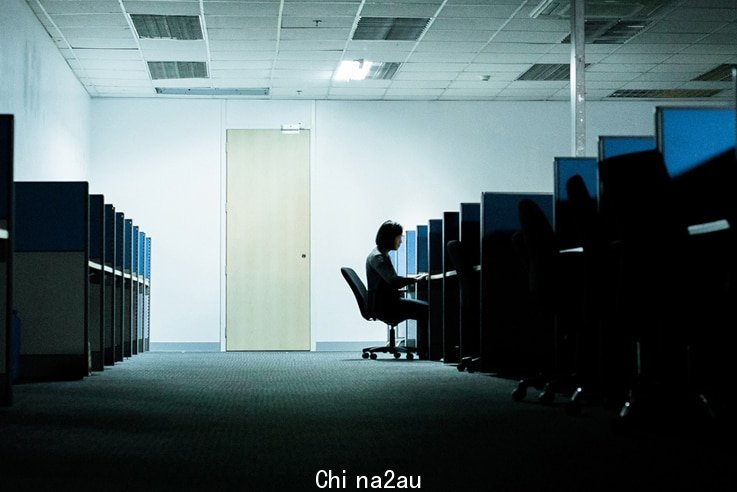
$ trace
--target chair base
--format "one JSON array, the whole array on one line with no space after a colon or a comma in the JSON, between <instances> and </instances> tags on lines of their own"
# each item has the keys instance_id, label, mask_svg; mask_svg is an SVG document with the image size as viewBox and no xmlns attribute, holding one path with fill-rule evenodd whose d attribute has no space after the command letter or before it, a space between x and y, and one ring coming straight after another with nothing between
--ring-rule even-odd
<instances>
[{"instance_id":1,"label":"chair base","mask_svg":"<svg viewBox=\"0 0 737 492\"><path fill-rule=\"evenodd\" d=\"M362 349L362 358L366 359L371 358L372 360L376 359L378 353L385 353L392 354L396 360L397 359L401 358L402 354L406 354L406 358L412 361L417 353L419 357L418 349L414 347L406 347L403 339L398 345L396 342L396 334L395 327L392 326L389 331L389 340L386 345L382 346L369 347Z\"/></svg>"}]
</instances>

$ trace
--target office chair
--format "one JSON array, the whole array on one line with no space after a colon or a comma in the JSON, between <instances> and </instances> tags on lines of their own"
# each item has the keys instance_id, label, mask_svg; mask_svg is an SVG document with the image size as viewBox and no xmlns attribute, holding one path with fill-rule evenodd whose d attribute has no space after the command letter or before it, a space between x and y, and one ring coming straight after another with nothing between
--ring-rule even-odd
<instances>
[{"instance_id":1,"label":"office chair","mask_svg":"<svg viewBox=\"0 0 737 492\"><path fill-rule=\"evenodd\" d=\"M522 261L528 277L528 287L532 317L529 346L533 355L530 360L537 363L528 367L537 371L535 376L523 378L511 395L516 402L524 399L528 388L533 387L542 391L539 396L540 403L552 403L556 393L572 394L578 384L578 377L573 366L577 356L578 331L580 327L580 267L573 261L568 264L566 254L559 252L557 238L553 229L539 206L533 200L523 199L518 205L521 230L512 237L514 246Z\"/></svg>"},{"instance_id":2,"label":"office chair","mask_svg":"<svg viewBox=\"0 0 737 492\"><path fill-rule=\"evenodd\" d=\"M445 247L455 269L458 281L460 301L461 323L461 336L460 340L461 350L461 359L457 367L458 371L462 372L466 370L470 373L475 372L480 366L481 360L479 355L480 351L480 301L479 294L480 286L478 276L474 282L473 267L468 260L468 256L464 249L464 245L458 240L450 240Z\"/></svg>"},{"instance_id":3,"label":"office chair","mask_svg":"<svg viewBox=\"0 0 737 492\"><path fill-rule=\"evenodd\" d=\"M399 359L404 352L408 360L413 360L418 348L406 346L406 340L402 341L402 344L397 345L396 340L396 328L399 323L406 320L402 319L384 319L371 316L368 312L367 307L367 290L363 282L353 269L348 267L341 267L341 273L348 284L357 302L362 317L368 321L381 321L388 325L388 340L387 344L383 346L367 347L362 349L362 357L366 359L370 358L374 361L377 357L377 353L388 353L393 355L395 359Z\"/></svg>"}]
</instances>

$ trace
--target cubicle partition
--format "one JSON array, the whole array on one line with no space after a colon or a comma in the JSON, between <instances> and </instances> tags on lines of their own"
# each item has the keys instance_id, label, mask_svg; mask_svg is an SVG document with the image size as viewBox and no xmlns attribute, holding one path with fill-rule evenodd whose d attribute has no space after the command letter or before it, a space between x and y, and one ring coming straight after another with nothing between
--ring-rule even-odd
<instances>
[{"instance_id":1,"label":"cubicle partition","mask_svg":"<svg viewBox=\"0 0 737 492\"><path fill-rule=\"evenodd\" d=\"M412 276L417 274L417 231L411 230L405 231L405 255L404 270L406 275ZM406 330L406 335L405 342L409 347L417 348L417 320L408 320L405 322ZM409 289L411 298L417 298L418 294L416 284Z\"/></svg>"},{"instance_id":2,"label":"cubicle partition","mask_svg":"<svg viewBox=\"0 0 737 492\"><path fill-rule=\"evenodd\" d=\"M527 275L522 271L521 263L512 245L512 235L520 229L518 210L518 204L523 199L534 200L552 223L553 216L553 194L537 193L518 193L484 192L481 196L481 321L480 344L481 369L486 372L505 373L512 374L526 369L532 352L529 344L537 339L530 336L529 306L525 304L529 291Z\"/></svg>"},{"instance_id":3,"label":"cubicle partition","mask_svg":"<svg viewBox=\"0 0 737 492\"><path fill-rule=\"evenodd\" d=\"M125 220L124 214L116 211L115 216L116 237L115 272L115 314L114 318L115 362L123 361L125 356L125 327L129 322L129 314L126 314L124 263L126 247Z\"/></svg>"},{"instance_id":4,"label":"cubicle partition","mask_svg":"<svg viewBox=\"0 0 737 492\"><path fill-rule=\"evenodd\" d=\"M459 219L459 237L463 249L463 253L469 264L475 267L480 266L480 252L481 248L480 233L480 203L461 203ZM480 334L479 315L480 307L477 303L469 308L475 310L471 312L462 309L460 313L460 352L461 360L465 357L477 357L479 353L479 338ZM478 291L480 287L479 274L480 268L474 268L471 286L476 291L465 293L468 297L478 301Z\"/></svg>"},{"instance_id":5,"label":"cubicle partition","mask_svg":"<svg viewBox=\"0 0 737 492\"><path fill-rule=\"evenodd\" d=\"M591 157L554 157L554 204L552 224L558 240L560 249L580 248L583 243L579 226L574 214L573 205L568 198L567 185L569 179L576 175L581 176L593 202L591 206L595 208L598 195L598 159Z\"/></svg>"},{"instance_id":6,"label":"cubicle partition","mask_svg":"<svg viewBox=\"0 0 737 492\"><path fill-rule=\"evenodd\" d=\"M95 194L89 196L89 302L89 336L91 363L92 371L103 371L104 365L105 335L104 331L105 293L104 271L105 261L105 207L103 195Z\"/></svg>"},{"instance_id":7,"label":"cubicle partition","mask_svg":"<svg viewBox=\"0 0 737 492\"><path fill-rule=\"evenodd\" d=\"M20 373L22 379L79 379L89 374L90 367L88 327L89 211L88 182L17 182L15 188L15 229L13 278L14 286L14 306L22 323Z\"/></svg>"},{"instance_id":8,"label":"cubicle partition","mask_svg":"<svg viewBox=\"0 0 737 492\"><path fill-rule=\"evenodd\" d=\"M429 271L428 260L428 225L418 225L416 229L416 240L415 271L418 273L426 273ZM418 350L418 356L422 359L429 359L429 333L426 326L424 330L417 330L416 342ZM429 282L416 283L416 290L415 294L418 299L428 301L428 288Z\"/></svg>"},{"instance_id":9,"label":"cubicle partition","mask_svg":"<svg viewBox=\"0 0 737 492\"><path fill-rule=\"evenodd\" d=\"M140 323L139 312L140 290L139 276L140 258L140 235L139 226L133 224L132 231L131 271L131 349L132 355L136 355L139 350L139 327Z\"/></svg>"},{"instance_id":10,"label":"cubicle partition","mask_svg":"<svg viewBox=\"0 0 737 492\"><path fill-rule=\"evenodd\" d=\"M145 308L144 304L145 294L145 270L146 238L145 233L139 230L138 238L137 284L137 314L136 319L137 341L137 352L141 353L145 350L144 331L144 312Z\"/></svg>"},{"instance_id":11,"label":"cubicle partition","mask_svg":"<svg viewBox=\"0 0 737 492\"><path fill-rule=\"evenodd\" d=\"M123 269L123 296L122 300L123 322L123 356L130 358L133 354L133 344L134 340L133 331L134 322L133 317L133 227L132 219L125 219L124 224L124 234Z\"/></svg>"},{"instance_id":12,"label":"cubicle partition","mask_svg":"<svg viewBox=\"0 0 737 492\"><path fill-rule=\"evenodd\" d=\"M144 267L145 267L144 284L144 351L150 351L150 308L151 302L150 298L151 280L151 238L146 236L145 251L146 251Z\"/></svg>"},{"instance_id":13,"label":"cubicle partition","mask_svg":"<svg viewBox=\"0 0 737 492\"><path fill-rule=\"evenodd\" d=\"M453 211L443 212L442 245L443 274L442 278L443 286L443 362L448 363L460 363L460 311L458 279L455 274L455 266L452 262L447 252L448 241L459 240L459 212Z\"/></svg>"},{"instance_id":14,"label":"cubicle partition","mask_svg":"<svg viewBox=\"0 0 737 492\"><path fill-rule=\"evenodd\" d=\"M104 226L105 246L104 250L103 287L103 294L104 298L103 305L102 321L104 337L103 361L105 365L110 366L114 365L115 359L115 264L116 237L115 216L115 207L110 204L105 204L104 209Z\"/></svg>"},{"instance_id":15,"label":"cubicle partition","mask_svg":"<svg viewBox=\"0 0 737 492\"><path fill-rule=\"evenodd\" d=\"M12 115L0 115L0 406L10 405L12 401L12 386L14 370L13 362L15 358L13 352L14 345L12 308L13 304L12 274L13 200L14 189L13 184L13 129L14 119Z\"/></svg>"},{"instance_id":16,"label":"cubicle partition","mask_svg":"<svg viewBox=\"0 0 737 492\"><path fill-rule=\"evenodd\" d=\"M427 250L428 274L427 300L429 304L428 335L427 344L427 355L429 360L440 361L443 357L443 259L445 252L442 241L443 219L430 219L428 223Z\"/></svg>"}]
</instances>

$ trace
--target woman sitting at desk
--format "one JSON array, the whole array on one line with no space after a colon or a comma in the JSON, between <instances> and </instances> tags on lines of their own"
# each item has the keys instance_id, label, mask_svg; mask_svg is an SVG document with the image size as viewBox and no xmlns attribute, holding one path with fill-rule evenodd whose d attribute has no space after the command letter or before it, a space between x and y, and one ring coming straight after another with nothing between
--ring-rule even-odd
<instances>
[{"instance_id":1,"label":"woman sitting at desk","mask_svg":"<svg viewBox=\"0 0 737 492\"><path fill-rule=\"evenodd\" d=\"M402 242L403 227L394 221L386 221L380 227L376 236L376 246L368 256L366 262L367 288L367 309L370 316L386 321L400 321L408 319L414 319L419 321L423 330L428 316L428 304L424 301L412 299L404 299L399 290L426 278L426 273L413 277L404 277L398 276L392 264L388 254L390 250L397 250Z\"/></svg>"}]
</instances>

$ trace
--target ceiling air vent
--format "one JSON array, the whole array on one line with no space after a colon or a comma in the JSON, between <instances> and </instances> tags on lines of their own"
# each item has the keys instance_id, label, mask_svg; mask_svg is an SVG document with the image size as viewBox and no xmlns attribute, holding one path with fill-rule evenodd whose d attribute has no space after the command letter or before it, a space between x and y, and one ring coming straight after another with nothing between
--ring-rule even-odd
<instances>
[{"instance_id":1,"label":"ceiling air vent","mask_svg":"<svg viewBox=\"0 0 737 492\"><path fill-rule=\"evenodd\" d=\"M203 39L202 31L199 16L188 16L176 15L172 16L158 15L131 14L130 16L139 38L150 39L198 40Z\"/></svg>"},{"instance_id":2,"label":"ceiling air vent","mask_svg":"<svg viewBox=\"0 0 737 492\"><path fill-rule=\"evenodd\" d=\"M427 26L430 20L429 18L402 18L380 17L361 17L353 35L353 40L385 40L408 41L417 41L420 37Z\"/></svg>"},{"instance_id":3,"label":"ceiling air vent","mask_svg":"<svg viewBox=\"0 0 737 492\"><path fill-rule=\"evenodd\" d=\"M237 96L267 96L271 93L269 88L167 88L157 87L155 91L159 94L168 95L210 96L226 96L230 97Z\"/></svg>"},{"instance_id":4,"label":"ceiling air vent","mask_svg":"<svg viewBox=\"0 0 737 492\"><path fill-rule=\"evenodd\" d=\"M374 62L366 78L366 79L381 80L391 80L394 76L401 64L397 62L382 62L378 63Z\"/></svg>"},{"instance_id":5,"label":"ceiling air vent","mask_svg":"<svg viewBox=\"0 0 737 492\"><path fill-rule=\"evenodd\" d=\"M637 1L627 0L589 0L585 2L584 18L627 18L631 17L648 18L664 5L671 2L667 0L641 0ZM570 18L572 6L570 0L542 0L529 15L533 18Z\"/></svg>"},{"instance_id":6,"label":"ceiling air vent","mask_svg":"<svg viewBox=\"0 0 737 492\"><path fill-rule=\"evenodd\" d=\"M515 80L536 81L568 81L570 78L570 64L535 64ZM591 64L585 64L586 68Z\"/></svg>"},{"instance_id":7,"label":"ceiling air vent","mask_svg":"<svg viewBox=\"0 0 737 492\"><path fill-rule=\"evenodd\" d=\"M698 76L691 80L696 81L702 81L725 82L731 81L732 74L732 70L733 66L729 64L722 64L713 69Z\"/></svg>"},{"instance_id":8,"label":"ceiling air vent","mask_svg":"<svg viewBox=\"0 0 737 492\"><path fill-rule=\"evenodd\" d=\"M629 20L595 19L595 20L585 20L585 42L595 44L623 44L631 39L649 25L651 21L637 20ZM560 42L565 43L570 43L570 33Z\"/></svg>"},{"instance_id":9,"label":"ceiling air vent","mask_svg":"<svg viewBox=\"0 0 737 492\"><path fill-rule=\"evenodd\" d=\"M148 61L149 71L153 80L170 79L180 79L203 78L208 78L206 62L191 62L169 61Z\"/></svg>"},{"instance_id":10,"label":"ceiling air vent","mask_svg":"<svg viewBox=\"0 0 737 492\"><path fill-rule=\"evenodd\" d=\"M616 98L656 99L681 99L704 98L712 97L722 91L716 90L688 89L666 89L664 90L632 89L626 90L616 90L607 97Z\"/></svg>"}]
</instances>

